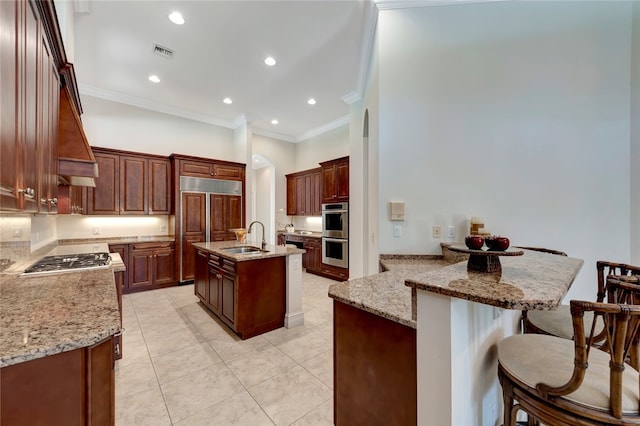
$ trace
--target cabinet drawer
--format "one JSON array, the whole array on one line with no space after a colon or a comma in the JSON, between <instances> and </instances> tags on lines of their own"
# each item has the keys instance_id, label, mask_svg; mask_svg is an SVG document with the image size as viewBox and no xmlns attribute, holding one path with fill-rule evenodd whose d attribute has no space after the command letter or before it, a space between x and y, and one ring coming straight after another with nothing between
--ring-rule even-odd
<instances>
[{"instance_id":1,"label":"cabinet drawer","mask_svg":"<svg viewBox=\"0 0 640 426\"><path fill-rule=\"evenodd\" d=\"M223 259L222 268L225 271L234 274L236 273L236 263L228 260L227 259Z\"/></svg>"},{"instance_id":2,"label":"cabinet drawer","mask_svg":"<svg viewBox=\"0 0 640 426\"><path fill-rule=\"evenodd\" d=\"M131 244L132 250L148 250L169 249L169 250L173 249L173 242L152 242L154 243L148 242L150 243L139 243Z\"/></svg>"}]
</instances>

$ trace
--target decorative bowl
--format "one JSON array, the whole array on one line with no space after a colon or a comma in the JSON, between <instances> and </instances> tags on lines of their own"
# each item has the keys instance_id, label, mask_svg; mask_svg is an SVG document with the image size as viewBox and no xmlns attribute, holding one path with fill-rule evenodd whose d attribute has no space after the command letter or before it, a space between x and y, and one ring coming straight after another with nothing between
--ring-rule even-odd
<instances>
[{"instance_id":1,"label":"decorative bowl","mask_svg":"<svg viewBox=\"0 0 640 426\"><path fill-rule=\"evenodd\" d=\"M483 237L476 235L470 235L465 237L465 245L470 249L476 250L480 250L483 246L485 241Z\"/></svg>"},{"instance_id":2,"label":"decorative bowl","mask_svg":"<svg viewBox=\"0 0 640 426\"><path fill-rule=\"evenodd\" d=\"M492 235L485 238L485 243L490 250L499 251L503 251L507 250L510 244L510 240L506 237Z\"/></svg>"}]
</instances>

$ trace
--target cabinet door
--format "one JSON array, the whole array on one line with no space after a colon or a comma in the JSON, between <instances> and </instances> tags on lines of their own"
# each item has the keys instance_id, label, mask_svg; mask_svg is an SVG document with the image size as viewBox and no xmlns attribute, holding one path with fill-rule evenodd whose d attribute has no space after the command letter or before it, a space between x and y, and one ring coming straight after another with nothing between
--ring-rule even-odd
<instances>
[{"instance_id":1,"label":"cabinet door","mask_svg":"<svg viewBox=\"0 0 640 426\"><path fill-rule=\"evenodd\" d=\"M153 285L153 251L147 250L134 250L136 249L130 251L130 259L128 267L129 271L129 287L131 291L136 291Z\"/></svg>"},{"instance_id":2,"label":"cabinet door","mask_svg":"<svg viewBox=\"0 0 640 426\"><path fill-rule=\"evenodd\" d=\"M311 184L311 193L310 197L311 201L311 215L316 216L321 216L322 212L321 210L322 202L322 176L321 172L314 172L311 176L312 181Z\"/></svg>"},{"instance_id":3,"label":"cabinet door","mask_svg":"<svg viewBox=\"0 0 640 426\"><path fill-rule=\"evenodd\" d=\"M208 265L209 270L208 293L208 305L216 314L220 315L221 305L222 276L222 274L218 267L211 264Z\"/></svg>"},{"instance_id":4,"label":"cabinet door","mask_svg":"<svg viewBox=\"0 0 640 426\"><path fill-rule=\"evenodd\" d=\"M119 186L120 182L119 169L120 171L119 155L99 152L94 151L94 156L98 165L99 175L95 180L96 186L87 188L87 213L91 215L114 215L119 214L120 208Z\"/></svg>"},{"instance_id":5,"label":"cabinet door","mask_svg":"<svg viewBox=\"0 0 640 426\"><path fill-rule=\"evenodd\" d=\"M305 215L306 191L305 180L305 176L299 176L295 178L296 184L296 215Z\"/></svg>"},{"instance_id":6,"label":"cabinet door","mask_svg":"<svg viewBox=\"0 0 640 426\"><path fill-rule=\"evenodd\" d=\"M127 270L123 272L115 272L114 274L116 283L116 287L118 294L119 299L118 300L119 305L121 322L122 322L122 294L127 292L128 282ZM128 253L128 244L114 244L109 246L109 251L113 253L118 253L125 264L125 267L128 271L127 264L129 262Z\"/></svg>"},{"instance_id":7,"label":"cabinet door","mask_svg":"<svg viewBox=\"0 0 640 426\"><path fill-rule=\"evenodd\" d=\"M120 156L120 186L120 214L127 215L143 215L148 213L148 175L147 171L148 165L148 160L142 157L128 156Z\"/></svg>"},{"instance_id":8,"label":"cabinet door","mask_svg":"<svg viewBox=\"0 0 640 426\"><path fill-rule=\"evenodd\" d=\"M174 264L175 254L174 250L158 250L153 253L154 259L154 285L172 284L175 283L175 268Z\"/></svg>"},{"instance_id":9,"label":"cabinet door","mask_svg":"<svg viewBox=\"0 0 640 426\"><path fill-rule=\"evenodd\" d=\"M214 173L214 177L218 179L231 180L237 180L241 181L244 180L244 168L239 166L226 165L220 164L214 164L213 167Z\"/></svg>"},{"instance_id":10,"label":"cabinet door","mask_svg":"<svg viewBox=\"0 0 640 426\"><path fill-rule=\"evenodd\" d=\"M180 268L181 274L180 281L186 281L194 279L194 249L192 244L196 242L201 242L206 240L206 196L202 193L196 193L182 192L182 213L181 217L182 231L181 252L180 256L181 264Z\"/></svg>"},{"instance_id":11,"label":"cabinet door","mask_svg":"<svg viewBox=\"0 0 640 426\"><path fill-rule=\"evenodd\" d=\"M287 215L291 216L296 215L297 209L297 205L296 182L296 177L286 177L287 193Z\"/></svg>"},{"instance_id":12,"label":"cabinet door","mask_svg":"<svg viewBox=\"0 0 640 426\"><path fill-rule=\"evenodd\" d=\"M0 95L0 158L2 162L0 169L0 211L14 211L19 210L18 199L18 138L17 134L18 118L17 110L18 104L18 79L17 68L18 60L16 53L18 28L17 23L18 6L23 7L21 3L10 1L0 1L0 28L2 28L2 35L0 39Z\"/></svg>"},{"instance_id":13,"label":"cabinet door","mask_svg":"<svg viewBox=\"0 0 640 426\"><path fill-rule=\"evenodd\" d=\"M323 167L322 172L322 191L323 193L322 198L323 202L331 202L335 201L336 195L336 190L335 192L336 184L336 179L335 166L330 166L328 167Z\"/></svg>"},{"instance_id":14,"label":"cabinet door","mask_svg":"<svg viewBox=\"0 0 640 426\"><path fill-rule=\"evenodd\" d=\"M235 299L236 279L235 275L229 274L225 272L222 275L222 307L221 311L223 318L227 320L231 325L235 324Z\"/></svg>"},{"instance_id":15,"label":"cabinet door","mask_svg":"<svg viewBox=\"0 0 640 426\"><path fill-rule=\"evenodd\" d=\"M209 276L208 275L208 262L209 256L207 252L200 250L195 250L195 268L194 289L195 295L199 297L203 302L207 303L208 299Z\"/></svg>"},{"instance_id":16,"label":"cabinet door","mask_svg":"<svg viewBox=\"0 0 640 426\"><path fill-rule=\"evenodd\" d=\"M201 177L206 178L212 178L214 174L213 167L212 163L190 160L180 160L180 175L183 176Z\"/></svg>"},{"instance_id":17,"label":"cabinet door","mask_svg":"<svg viewBox=\"0 0 640 426\"><path fill-rule=\"evenodd\" d=\"M19 110L18 121L20 130L19 139L22 143L22 154L21 169L22 181L21 188L33 189L35 196L30 196L25 193L23 199L22 210L29 212L37 212L40 195L37 191L39 172L37 165L37 133L37 111L38 97L37 72L40 28L36 13L31 2L19 2L23 15L24 32L19 40L19 54L22 59L22 69L18 77L19 103Z\"/></svg>"},{"instance_id":18,"label":"cabinet door","mask_svg":"<svg viewBox=\"0 0 640 426\"><path fill-rule=\"evenodd\" d=\"M148 202L149 214L169 214L171 201L170 190L171 186L170 181L170 164L169 160L149 158L149 185Z\"/></svg>"},{"instance_id":19,"label":"cabinet door","mask_svg":"<svg viewBox=\"0 0 640 426\"><path fill-rule=\"evenodd\" d=\"M229 229L242 227L242 205L240 196L215 194L210 194L210 241L235 240L235 234L229 231Z\"/></svg>"},{"instance_id":20,"label":"cabinet door","mask_svg":"<svg viewBox=\"0 0 640 426\"><path fill-rule=\"evenodd\" d=\"M347 162L336 164L336 172L337 176L336 181L336 193L338 200L343 201L348 201L349 195L349 163Z\"/></svg>"},{"instance_id":21,"label":"cabinet door","mask_svg":"<svg viewBox=\"0 0 640 426\"><path fill-rule=\"evenodd\" d=\"M226 198L226 211L227 229L231 229L238 228L242 227L242 200L241 196L228 195ZM229 239L235 239L235 234L229 233Z\"/></svg>"}]
</instances>

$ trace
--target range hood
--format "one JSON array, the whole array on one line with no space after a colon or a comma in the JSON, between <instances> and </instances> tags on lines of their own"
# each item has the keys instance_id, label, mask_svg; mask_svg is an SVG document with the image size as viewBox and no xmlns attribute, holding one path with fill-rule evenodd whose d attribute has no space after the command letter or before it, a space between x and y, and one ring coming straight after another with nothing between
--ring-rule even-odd
<instances>
[{"instance_id":1,"label":"range hood","mask_svg":"<svg viewBox=\"0 0 640 426\"><path fill-rule=\"evenodd\" d=\"M83 129L80 117L71 98L68 88L63 85L60 92L59 124L58 137L58 168L59 182L67 185L95 187L95 179L98 175L98 166Z\"/></svg>"}]
</instances>

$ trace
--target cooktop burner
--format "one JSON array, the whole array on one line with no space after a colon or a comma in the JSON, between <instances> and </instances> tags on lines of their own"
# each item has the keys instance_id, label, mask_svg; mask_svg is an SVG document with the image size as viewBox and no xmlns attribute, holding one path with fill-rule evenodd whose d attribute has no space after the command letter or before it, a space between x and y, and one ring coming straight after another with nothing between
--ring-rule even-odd
<instances>
[{"instance_id":1,"label":"cooktop burner","mask_svg":"<svg viewBox=\"0 0 640 426\"><path fill-rule=\"evenodd\" d=\"M27 268L24 273L31 273L65 271L79 269L96 268L108 266L111 261L109 253L103 252L99 253L87 253L67 255L46 256L34 264Z\"/></svg>"}]
</instances>

